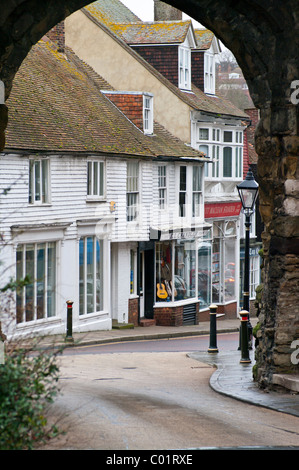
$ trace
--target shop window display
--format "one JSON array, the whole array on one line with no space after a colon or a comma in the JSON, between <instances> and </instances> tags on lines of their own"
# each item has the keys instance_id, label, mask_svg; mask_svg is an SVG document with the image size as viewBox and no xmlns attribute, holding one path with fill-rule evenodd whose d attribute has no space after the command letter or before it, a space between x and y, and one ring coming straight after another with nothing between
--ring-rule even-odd
<instances>
[{"instance_id":1,"label":"shop window display","mask_svg":"<svg viewBox=\"0 0 299 470\"><path fill-rule=\"evenodd\" d=\"M211 242L200 243L197 247L197 242L194 240L177 240L173 241L163 242L156 243L156 302L178 301L190 299L200 299L200 308L204 308L210 304L211 298Z\"/></svg>"}]
</instances>

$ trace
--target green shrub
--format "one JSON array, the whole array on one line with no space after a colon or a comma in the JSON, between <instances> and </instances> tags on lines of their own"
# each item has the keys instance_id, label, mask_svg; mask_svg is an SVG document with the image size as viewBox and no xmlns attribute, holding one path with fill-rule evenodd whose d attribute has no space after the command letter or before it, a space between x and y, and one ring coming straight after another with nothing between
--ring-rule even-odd
<instances>
[{"instance_id":1,"label":"green shrub","mask_svg":"<svg viewBox=\"0 0 299 470\"><path fill-rule=\"evenodd\" d=\"M55 436L59 432L55 426L49 426L45 414L46 409L48 404L52 402L58 391L57 386L59 370L56 363L56 354L41 352L30 354L24 350L18 350L7 355L4 364L0 364L0 450L29 450Z\"/></svg>"}]
</instances>

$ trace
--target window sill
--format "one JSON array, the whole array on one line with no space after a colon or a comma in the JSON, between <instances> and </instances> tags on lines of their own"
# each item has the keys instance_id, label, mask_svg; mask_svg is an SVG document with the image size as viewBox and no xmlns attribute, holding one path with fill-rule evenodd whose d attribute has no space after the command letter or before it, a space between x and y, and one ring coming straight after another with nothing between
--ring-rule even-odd
<instances>
[{"instance_id":1,"label":"window sill","mask_svg":"<svg viewBox=\"0 0 299 470\"><path fill-rule=\"evenodd\" d=\"M37 202L33 203L28 203L28 206L26 207L51 207L52 205L53 204L49 202L45 203L40 203Z\"/></svg>"},{"instance_id":2,"label":"window sill","mask_svg":"<svg viewBox=\"0 0 299 470\"><path fill-rule=\"evenodd\" d=\"M107 199L105 197L97 196L87 196L86 201L87 202L107 202Z\"/></svg>"},{"instance_id":3,"label":"window sill","mask_svg":"<svg viewBox=\"0 0 299 470\"><path fill-rule=\"evenodd\" d=\"M195 297L193 298L192 298L174 301L168 301L155 302L154 307L155 308L157 308L174 307L187 305L191 303L197 303L201 301Z\"/></svg>"}]
</instances>

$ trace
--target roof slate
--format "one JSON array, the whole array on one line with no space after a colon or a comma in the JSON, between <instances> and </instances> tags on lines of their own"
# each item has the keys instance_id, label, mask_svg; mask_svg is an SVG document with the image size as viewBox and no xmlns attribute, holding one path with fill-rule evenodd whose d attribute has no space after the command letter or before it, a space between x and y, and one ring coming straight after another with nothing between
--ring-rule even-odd
<instances>
[{"instance_id":1,"label":"roof slate","mask_svg":"<svg viewBox=\"0 0 299 470\"><path fill-rule=\"evenodd\" d=\"M196 29L194 30L197 44L197 49L203 50L207 50L210 48L212 41L214 37L215 36L213 32L207 29Z\"/></svg>"},{"instance_id":2,"label":"roof slate","mask_svg":"<svg viewBox=\"0 0 299 470\"><path fill-rule=\"evenodd\" d=\"M112 23L109 25L112 31L123 39L127 43L132 45L135 44L176 44L183 43L185 40L189 29L191 25L191 20L186 21L166 21L160 22L128 23L124 24L118 23Z\"/></svg>"},{"instance_id":3,"label":"roof slate","mask_svg":"<svg viewBox=\"0 0 299 470\"><path fill-rule=\"evenodd\" d=\"M10 118L7 126L5 150L11 150L88 153L104 153L122 155L137 155L151 157L165 156L174 157L198 158L202 155L168 133L160 124L156 123L154 128L155 136L146 136L129 121L104 95L101 90L112 90L111 86L90 67L79 59L70 49L66 48L65 53L60 53L52 42L44 38L31 49L16 75L12 91L7 103Z\"/></svg>"},{"instance_id":4,"label":"roof slate","mask_svg":"<svg viewBox=\"0 0 299 470\"><path fill-rule=\"evenodd\" d=\"M98 0L84 7L91 15L99 21L107 25L111 23L118 23L141 22L143 21L121 2L118 0Z\"/></svg>"}]
</instances>

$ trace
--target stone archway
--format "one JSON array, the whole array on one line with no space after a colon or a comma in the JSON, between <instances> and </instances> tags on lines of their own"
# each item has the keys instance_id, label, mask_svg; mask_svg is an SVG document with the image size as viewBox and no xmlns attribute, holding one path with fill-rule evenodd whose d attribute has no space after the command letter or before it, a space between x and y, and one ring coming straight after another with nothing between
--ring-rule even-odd
<instances>
[{"instance_id":1,"label":"stone archway","mask_svg":"<svg viewBox=\"0 0 299 470\"><path fill-rule=\"evenodd\" d=\"M273 373L297 373L298 365L292 363L292 343L299 338L299 163L299 114L297 89L299 85L299 65L297 57L299 42L299 5L297 0L270 0L266 2L259 0L248 1L214 0L165 0L171 5L185 12L213 31L234 54L245 76L255 106L260 109L261 117L256 134L256 149L259 156L258 167L260 187L260 210L265 226L263 237L264 247L264 292L261 319L260 341L257 353L257 378L261 386L271 385ZM32 46L52 27L74 11L91 2L84 0L62 0L58 3L51 0L40 2L36 0L6 0L2 6L0 25L0 79L5 83L6 97L8 97L15 73ZM3 150L7 113L6 104L0 104L0 146Z\"/></svg>"}]
</instances>

